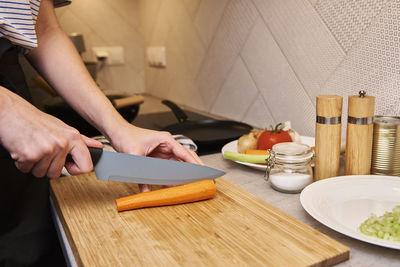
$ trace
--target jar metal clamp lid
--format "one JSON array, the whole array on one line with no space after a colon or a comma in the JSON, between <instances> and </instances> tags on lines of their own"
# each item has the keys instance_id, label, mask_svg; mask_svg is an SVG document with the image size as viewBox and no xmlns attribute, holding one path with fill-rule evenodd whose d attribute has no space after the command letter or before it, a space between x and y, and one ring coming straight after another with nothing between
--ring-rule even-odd
<instances>
[{"instance_id":1,"label":"jar metal clamp lid","mask_svg":"<svg viewBox=\"0 0 400 267\"><path fill-rule=\"evenodd\" d=\"M313 157L314 155L313 151L311 147L305 144L290 142L284 142L282 143L275 144L272 148L268 150L270 156L266 160L267 166L265 176L267 181L269 178L270 172L273 167L277 164L290 164L288 165L304 164L308 163Z\"/></svg>"}]
</instances>

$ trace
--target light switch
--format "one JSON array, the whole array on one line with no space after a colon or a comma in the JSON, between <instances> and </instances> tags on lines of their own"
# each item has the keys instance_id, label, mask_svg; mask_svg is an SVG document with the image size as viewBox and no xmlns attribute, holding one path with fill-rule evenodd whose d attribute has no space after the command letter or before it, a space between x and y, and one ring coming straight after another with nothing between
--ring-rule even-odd
<instances>
[{"instance_id":1,"label":"light switch","mask_svg":"<svg viewBox=\"0 0 400 267\"><path fill-rule=\"evenodd\" d=\"M148 47L147 50L147 60L149 64L149 66L161 68L165 68L166 66L166 48L162 46L155 46L153 47Z\"/></svg>"}]
</instances>

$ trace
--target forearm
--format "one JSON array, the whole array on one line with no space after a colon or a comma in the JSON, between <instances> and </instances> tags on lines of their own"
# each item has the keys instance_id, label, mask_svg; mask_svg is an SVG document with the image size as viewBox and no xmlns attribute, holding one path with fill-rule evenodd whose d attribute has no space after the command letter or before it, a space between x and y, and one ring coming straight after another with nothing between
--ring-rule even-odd
<instances>
[{"instance_id":1,"label":"forearm","mask_svg":"<svg viewBox=\"0 0 400 267\"><path fill-rule=\"evenodd\" d=\"M111 134L109 129L114 129L124 121L108 99L101 91L91 77L71 41L58 25L54 13L44 0L40 10L37 28L39 46L32 50L27 57L39 72L60 95L79 113L88 121L102 132L106 136Z\"/></svg>"},{"instance_id":2,"label":"forearm","mask_svg":"<svg viewBox=\"0 0 400 267\"><path fill-rule=\"evenodd\" d=\"M6 88L2 86L0 86L0 145L2 142L2 136L1 134L3 129L5 124L3 122L5 118L5 117L10 111L10 107L12 104L12 99L10 94L12 94L13 93Z\"/></svg>"}]
</instances>

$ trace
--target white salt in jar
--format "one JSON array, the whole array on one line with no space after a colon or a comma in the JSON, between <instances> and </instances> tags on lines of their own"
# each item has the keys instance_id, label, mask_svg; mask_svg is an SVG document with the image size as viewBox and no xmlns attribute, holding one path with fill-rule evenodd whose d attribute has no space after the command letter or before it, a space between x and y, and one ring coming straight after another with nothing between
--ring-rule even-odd
<instances>
[{"instance_id":1,"label":"white salt in jar","mask_svg":"<svg viewBox=\"0 0 400 267\"><path fill-rule=\"evenodd\" d=\"M270 181L272 188L278 191L288 193L299 193L306 186L313 182L313 171L310 162L314 155L310 146L293 142L277 143L269 150L271 155L267 161L267 169L266 180Z\"/></svg>"}]
</instances>

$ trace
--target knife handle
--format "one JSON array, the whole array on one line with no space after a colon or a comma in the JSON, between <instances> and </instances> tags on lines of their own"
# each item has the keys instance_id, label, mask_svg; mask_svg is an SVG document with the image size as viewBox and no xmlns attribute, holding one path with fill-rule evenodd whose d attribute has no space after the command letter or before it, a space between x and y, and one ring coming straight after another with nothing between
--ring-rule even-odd
<instances>
[{"instance_id":1,"label":"knife handle","mask_svg":"<svg viewBox=\"0 0 400 267\"><path fill-rule=\"evenodd\" d=\"M93 164L93 166L95 166L99 160L102 154L103 150L102 148L88 147L91 157ZM66 162L73 162L72 156L69 153L66 158Z\"/></svg>"},{"instance_id":2,"label":"knife handle","mask_svg":"<svg viewBox=\"0 0 400 267\"><path fill-rule=\"evenodd\" d=\"M99 160L102 154L103 150L104 149L100 148L88 147L91 157L94 166L95 166ZM0 146L0 158L3 159L13 160L9 152L1 145ZM73 162L72 156L69 153L66 158L66 162Z\"/></svg>"}]
</instances>

